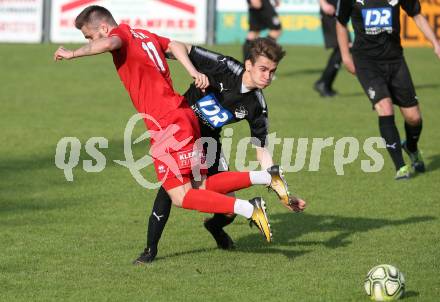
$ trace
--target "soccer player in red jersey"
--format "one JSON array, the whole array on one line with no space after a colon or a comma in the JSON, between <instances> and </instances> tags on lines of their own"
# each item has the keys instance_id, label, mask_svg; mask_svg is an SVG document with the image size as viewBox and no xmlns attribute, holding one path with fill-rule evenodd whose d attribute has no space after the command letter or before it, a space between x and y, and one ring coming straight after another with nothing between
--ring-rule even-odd
<instances>
[{"instance_id":1,"label":"soccer player in red jersey","mask_svg":"<svg viewBox=\"0 0 440 302\"><path fill-rule=\"evenodd\" d=\"M201 169L202 176L200 181L195 182L192 175L193 161L187 161L198 152L195 143L201 135L197 118L183 97L174 91L166 58L174 56L195 80L195 85L199 88L206 88L209 84L207 77L197 71L189 59L186 46L182 43L158 36L146 30L134 29L125 24L118 25L109 11L102 6L89 6L78 15L75 21L76 26L90 42L76 50L70 50L60 46L54 54L55 61L93 55L110 52L117 71L138 112L149 115L153 119L145 119L145 123L151 134L151 148L157 175L175 206L207 213L233 213L246 217L257 226L267 241L271 241L272 236L265 209L265 202L258 197L248 201L224 195L256 184L271 185L271 175L266 171L236 172L225 172L205 179L206 170ZM204 189L197 190L192 187Z\"/></svg>"}]
</instances>

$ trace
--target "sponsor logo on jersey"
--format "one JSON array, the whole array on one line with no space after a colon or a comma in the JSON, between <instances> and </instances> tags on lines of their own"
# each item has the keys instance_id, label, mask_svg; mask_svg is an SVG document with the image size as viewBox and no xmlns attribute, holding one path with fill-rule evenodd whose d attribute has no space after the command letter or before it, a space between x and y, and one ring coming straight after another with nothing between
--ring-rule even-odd
<instances>
[{"instance_id":1,"label":"sponsor logo on jersey","mask_svg":"<svg viewBox=\"0 0 440 302\"><path fill-rule=\"evenodd\" d=\"M161 175L162 174L166 172L166 169L164 165L159 165L158 167L158 171Z\"/></svg>"},{"instance_id":2,"label":"sponsor logo on jersey","mask_svg":"<svg viewBox=\"0 0 440 302\"><path fill-rule=\"evenodd\" d=\"M369 87L368 90L368 94L370 99L373 100L376 94L376 92L373 87Z\"/></svg>"},{"instance_id":3,"label":"sponsor logo on jersey","mask_svg":"<svg viewBox=\"0 0 440 302\"><path fill-rule=\"evenodd\" d=\"M248 112L244 106L242 105L240 105L237 109L236 107L235 113L235 117L238 119L243 119L247 116Z\"/></svg>"},{"instance_id":4,"label":"sponsor logo on jersey","mask_svg":"<svg viewBox=\"0 0 440 302\"><path fill-rule=\"evenodd\" d=\"M222 93L224 91L228 91L229 89L228 88L224 88L224 84L221 82L219 83L220 89L220 93Z\"/></svg>"},{"instance_id":5,"label":"sponsor logo on jersey","mask_svg":"<svg viewBox=\"0 0 440 302\"><path fill-rule=\"evenodd\" d=\"M362 13L364 26L366 34L375 35L385 32L391 33L393 29L392 26L392 8L388 7L383 8L376 8L362 9Z\"/></svg>"},{"instance_id":6,"label":"sponsor logo on jersey","mask_svg":"<svg viewBox=\"0 0 440 302\"><path fill-rule=\"evenodd\" d=\"M206 158L204 152L200 150L186 150L188 151L184 151L178 152L177 157L179 169L189 168L193 166L192 162L201 164L205 164Z\"/></svg>"},{"instance_id":7,"label":"sponsor logo on jersey","mask_svg":"<svg viewBox=\"0 0 440 302\"><path fill-rule=\"evenodd\" d=\"M215 128L219 128L226 124L226 123L233 118L233 115L227 110L222 107L217 99L214 94L210 93L197 101L197 106L203 118L204 119L209 122L210 125Z\"/></svg>"}]
</instances>

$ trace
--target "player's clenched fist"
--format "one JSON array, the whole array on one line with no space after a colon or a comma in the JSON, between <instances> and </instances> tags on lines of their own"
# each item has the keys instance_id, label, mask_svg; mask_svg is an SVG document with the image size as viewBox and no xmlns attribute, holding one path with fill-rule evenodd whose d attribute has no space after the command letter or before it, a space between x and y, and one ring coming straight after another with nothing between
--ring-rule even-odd
<instances>
[{"instance_id":1,"label":"player's clenched fist","mask_svg":"<svg viewBox=\"0 0 440 302\"><path fill-rule=\"evenodd\" d=\"M203 90L207 88L209 85L209 81L208 77L204 74L199 72L195 72L195 73L191 75L194 79L194 83L196 87Z\"/></svg>"},{"instance_id":2,"label":"player's clenched fist","mask_svg":"<svg viewBox=\"0 0 440 302\"><path fill-rule=\"evenodd\" d=\"M58 61L64 59L70 59L74 57L74 52L71 50L67 49L62 46L60 46L56 51L54 54L54 61Z\"/></svg>"},{"instance_id":3,"label":"player's clenched fist","mask_svg":"<svg viewBox=\"0 0 440 302\"><path fill-rule=\"evenodd\" d=\"M287 204L283 203L290 211L298 212L302 212L306 207L306 203L304 200L291 196L289 197L289 201Z\"/></svg>"}]
</instances>

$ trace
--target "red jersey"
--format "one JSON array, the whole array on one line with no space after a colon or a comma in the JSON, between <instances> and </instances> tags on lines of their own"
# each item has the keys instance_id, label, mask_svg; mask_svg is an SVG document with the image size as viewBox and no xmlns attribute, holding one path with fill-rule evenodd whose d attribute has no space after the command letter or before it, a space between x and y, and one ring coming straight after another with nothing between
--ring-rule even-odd
<instances>
[{"instance_id":1,"label":"red jersey","mask_svg":"<svg viewBox=\"0 0 440 302\"><path fill-rule=\"evenodd\" d=\"M168 38L161 37L146 30L136 29L131 29L127 24L121 24L110 32L109 36L118 36L122 41L122 46L119 50L112 51L113 60L120 78L128 92L134 105L138 112L149 114L158 121L171 111L179 107L183 100L183 97L174 91L170 75L170 71L165 56L165 52L168 48L170 41Z\"/></svg>"}]
</instances>

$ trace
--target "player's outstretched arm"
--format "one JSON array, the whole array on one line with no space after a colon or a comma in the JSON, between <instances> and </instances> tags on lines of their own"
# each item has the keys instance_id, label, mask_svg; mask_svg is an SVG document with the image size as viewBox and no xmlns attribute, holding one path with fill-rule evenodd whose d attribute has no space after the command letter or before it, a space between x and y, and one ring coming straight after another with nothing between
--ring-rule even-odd
<instances>
[{"instance_id":1,"label":"player's outstretched arm","mask_svg":"<svg viewBox=\"0 0 440 302\"><path fill-rule=\"evenodd\" d=\"M342 60L346 68L350 73L355 74L355 69L352 57L349 50L349 40L348 36L349 34L346 25L341 24L338 20L336 23L336 28L338 44L341 52Z\"/></svg>"},{"instance_id":2,"label":"player's outstretched arm","mask_svg":"<svg viewBox=\"0 0 440 302\"><path fill-rule=\"evenodd\" d=\"M122 44L122 40L116 36L111 36L111 37L99 39L97 40L91 41L87 44L75 50L66 49L61 45L54 54L54 60L57 61L65 59L69 60L78 57L95 55L115 50L121 48Z\"/></svg>"},{"instance_id":3,"label":"player's outstretched arm","mask_svg":"<svg viewBox=\"0 0 440 302\"><path fill-rule=\"evenodd\" d=\"M413 18L418 28L422 31L426 38L430 41L433 46L435 54L440 58L440 44L435 34L426 19L422 14L418 14L413 17Z\"/></svg>"},{"instance_id":4,"label":"player's outstretched arm","mask_svg":"<svg viewBox=\"0 0 440 302\"><path fill-rule=\"evenodd\" d=\"M170 58L169 53L175 58L182 64L193 79L194 79L196 88L205 89L209 86L209 82L208 78L205 74L198 72L194 66L189 58L188 53L192 47L181 42L175 41L171 41L168 46L166 53Z\"/></svg>"}]
</instances>

